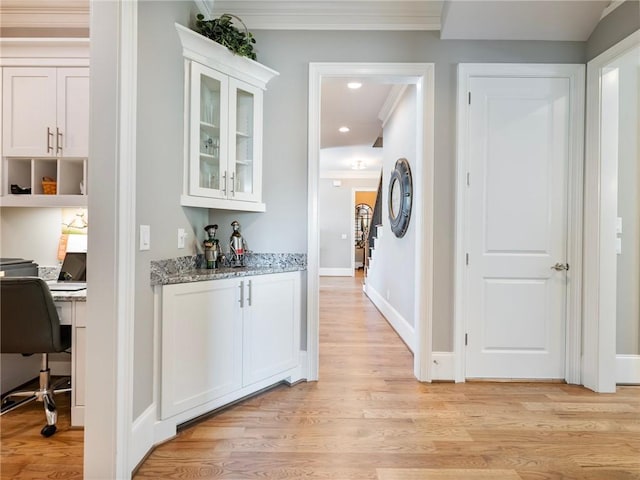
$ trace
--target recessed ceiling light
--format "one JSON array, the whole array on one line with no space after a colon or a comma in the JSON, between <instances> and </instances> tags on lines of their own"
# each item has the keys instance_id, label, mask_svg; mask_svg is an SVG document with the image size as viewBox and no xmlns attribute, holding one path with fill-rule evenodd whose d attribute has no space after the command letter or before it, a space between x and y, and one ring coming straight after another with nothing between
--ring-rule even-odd
<instances>
[{"instance_id":1,"label":"recessed ceiling light","mask_svg":"<svg viewBox=\"0 0 640 480\"><path fill-rule=\"evenodd\" d=\"M350 131L349 127L343 126L339 128L339 132L344 133L346 133Z\"/></svg>"},{"instance_id":2,"label":"recessed ceiling light","mask_svg":"<svg viewBox=\"0 0 640 480\"><path fill-rule=\"evenodd\" d=\"M355 82L350 82L347 84L348 88L353 89L359 89L362 85L362 83L353 81Z\"/></svg>"}]
</instances>

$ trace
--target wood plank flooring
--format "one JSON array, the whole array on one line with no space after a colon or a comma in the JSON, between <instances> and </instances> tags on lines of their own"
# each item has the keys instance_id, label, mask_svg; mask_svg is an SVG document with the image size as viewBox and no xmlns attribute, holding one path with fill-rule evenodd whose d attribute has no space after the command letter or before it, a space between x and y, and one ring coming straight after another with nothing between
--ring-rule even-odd
<instances>
[{"instance_id":1,"label":"wood plank flooring","mask_svg":"<svg viewBox=\"0 0 640 480\"><path fill-rule=\"evenodd\" d=\"M583 388L561 384L515 383L419 384L412 376L413 357L362 292L360 278L321 278L320 382L281 386L227 410L181 432L177 438L157 448L139 469L134 479L304 479L437 480L640 479L640 388L621 387L616 395L598 395Z\"/></svg>"},{"instance_id":2,"label":"wood plank flooring","mask_svg":"<svg viewBox=\"0 0 640 480\"><path fill-rule=\"evenodd\" d=\"M620 387L617 394L601 395L577 386L537 383L446 383L420 384L412 378L412 355L362 293L358 278L321 278L321 337L320 382L281 386L235 406L180 432L177 438L156 448L135 474L135 479L246 479L497 480L580 479L593 480L640 479L640 387ZM1 479L82 479L82 430L69 428L68 400L58 396L60 407L59 431L47 440L38 434L44 422L40 403L1 418Z\"/></svg>"}]
</instances>

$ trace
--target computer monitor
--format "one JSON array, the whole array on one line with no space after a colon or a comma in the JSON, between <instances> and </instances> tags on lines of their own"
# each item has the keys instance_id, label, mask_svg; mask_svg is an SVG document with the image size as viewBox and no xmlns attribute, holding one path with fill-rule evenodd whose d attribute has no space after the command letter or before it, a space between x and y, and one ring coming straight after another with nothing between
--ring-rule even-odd
<instances>
[{"instance_id":1,"label":"computer monitor","mask_svg":"<svg viewBox=\"0 0 640 480\"><path fill-rule=\"evenodd\" d=\"M86 281L86 252L67 252L63 261L58 281L82 282Z\"/></svg>"}]
</instances>

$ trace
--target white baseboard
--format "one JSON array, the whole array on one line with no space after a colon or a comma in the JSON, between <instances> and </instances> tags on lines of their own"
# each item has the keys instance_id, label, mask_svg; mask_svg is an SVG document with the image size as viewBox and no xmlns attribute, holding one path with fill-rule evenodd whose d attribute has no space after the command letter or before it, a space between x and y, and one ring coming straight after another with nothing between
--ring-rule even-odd
<instances>
[{"instance_id":1,"label":"white baseboard","mask_svg":"<svg viewBox=\"0 0 640 480\"><path fill-rule=\"evenodd\" d=\"M378 309L392 327L398 334L412 352L415 352L415 331L413 326L409 324L391 304L385 300L383 296L378 293L375 289L368 284L365 284L364 292Z\"/></svg>"},{"instance_id":2,"label":"white baseboard","mask_svg":"<svg viewBox=\"0 0 640 480\"><path fill-rule=\"evenodd\" d=\"M354 277L354 268L319 268L319 276L339 276Z\"/></svg>"},{"instance_id":3,"label":"white baseboard","mask_svg":"<svg viewBox=\"0 0 640 480\"><path fill-rule=\"evenodd\" d=\"M130 471L133 471L141 461L153 447L155 444L154 428L157 416L155 404L151 404L133 423L129 457L130 461Z\"/></svg>"},{"instance_id":4,"label":"white baseboard","mask_svg":"<svg viewBox=\"0 0 640 480\"><path fill-rule=\"evenodd\" d=\"M455 357L453 352L432 352L432 365L431 370L432 376L432 380L438 380L455 381L455 376L454 359Z\"/></svg>"},{"instance_id":5,"label":"white baseboard","mask_svg":"<svg viewBox=\"0 0 640 480\"><path fill-rule=\"evenodd\" d=\"M640 384L640 355L616 355L616 384Z\"/></svg>"}]
</instances>

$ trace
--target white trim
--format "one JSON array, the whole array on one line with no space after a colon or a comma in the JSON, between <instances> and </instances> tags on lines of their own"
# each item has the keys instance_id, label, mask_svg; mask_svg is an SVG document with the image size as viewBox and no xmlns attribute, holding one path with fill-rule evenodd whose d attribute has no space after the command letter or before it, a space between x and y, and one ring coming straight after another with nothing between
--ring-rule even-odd
<instances>
[{"instance_id":1,"label":"white trim","mask_svg":"<svg viewBox=\"0 0 640 480\"><path fill-rule=\"evenodd\" d=\"M318 379L319 304L318 266L319 262L318 190L320 111L320 89L322 78L354 76L387 81L391 83L416 83L418 131L415 177L416 186L413 216L416 222L416 238L421 239L424 245L418 245L415 254L416 267L413 282L415 290L414 316L416 320L415 337L414 374L419 381L431 381L431 347L433 308L433 209L434 187L433 183L434 161L434 64L428 63L309 63L308 177L308 224L307 327L307 342L309 365L309 380Z\"/></svg>"},{"instance_id":2,"label":"white trim","mask_svg":"<svg viewBox=\"0 0 640 480\"><path fill-rule=\"evenodd\" d=\"M616 384L632 384L636 385L640 384L640 355L622 355L620 354L616 356Z\"/></svg>"},{"instance_id":3,"label":"white trim","mask_svg":"<svg viewBox=\"0 0 640 480\"><path fill-rule=\"evenodd\" d=\"M79 66L84 67L89 66L90 45L88 38L0 38L0 67L33 66L42 67L46 66L65 67Z\"/></svg>"},{"instance_id":4,"label":"white trim","mask_svg":"<svg viewBox=\"0 0 640 480\"><path fill-rule=\"evenodd\" d=\"M87 368L86 389L84 464L84 479L108 478L129 479L131 475L134 339L135 235L137 62L137 0L125 2L93 2L91 54L93 58L91 73L91 103L101 108L111 105L103 111L93 107L90 121L91 157L98 160L89 177L91 196L88 203L98 226L89 233L89 248L101 253L88 259L95 269L89 268L88 282L92 284L92 294L87 297L88 314L92 315L91 328L87 328ZM109 180L99 178L99 173Z\"/></svg>"},{"instance_id":5,"label":"white trim","mask_svg":"<svg viewBox=\"0 0 640 480\"><path fill-rule=\"evenodd\" d=\"M377 308L411 351L415 353L416 344L415 329L392 305L383 298L383 296L367 283L362 289L372 302Z\"/></svg>"},{"instance_id":6,"label":"white trim","mask_svg":"<svg viewBox=\"0 0 640 480\"><path fill-rule=\"evenodd\" d=\"M440 22L441 2L426 2L407 0L341 0L337 3L318 0L310 0L294 2L286 0L264 2L256 0L252 1L216 0L214 6L214 14L218 15L227 12L232 12L240 17L250 31L259 29L278 30L440 30Z\"/></svg>"},{"instance_id":7,"label":"white trim","mask_svg":"<svg viewBox=\"0 0 640 480\"><path fill-rule=\"evenodd\" d=\"M385 101L378 114L378 119L381 120L383 129L385 127L388 120L397 107L403 96L408 86L407 84L397 84L393 85Z\"/></svg>"},{"instance_id":8,"label":"white trim","mask_svg":"<svg viewBox=\"0 0 640 480\"><path fill-rule=\"evenodd\" d=\"M129 470L133 471L153 447L155 444L155 425L157 416L156 405L152 404L133 422L132 429L131 440L130 465Z\"/></svg>"},{"instance_id":9,"label":"white trim","mask_svg":"<svg viewBox=\"0 0 640 480\"><path fill-rule=\"evenodd\" d=\"M193 0L199 12L204 15L205 19L212 19L213 15L214 0Z\"/></svg>"},{"instance_id":10,"label":"white trim","mask_svg":"<svg viewBox=\"0 0 640 480\"><path fill-rule=\"evenodd\" d=\"M465 265L468 237L468 190L466 186L466 173L468 169L467 147L468 127L468 100L469 84L471 77L488 75L499 76L561 77L569 79L571 100L568 178L567 260L571 268L568 275L567 292L565 380L569 383L580 383L581 300L582 254L582 189L583 171L582 166L584 133L583 129L584 107L584 65L548 64L458 64L457 104L456 221L454 314L455 382L465 382L465 356L464 339L468 285Z\"/></svg>"},{"instance_id":11,"label":"white trim","mask_svg":"<svg viewBox=\"0 0 640 480\"><path fill-rule=\"evenodd\" d=\"M605 7L601 15L600 20L601 20L623 4L624 4L626 0L612 0L607 7Z\"/></svg>"},{"instance_id":12,"label":"white trim","mask_svg":"<svg viewBox=\"0 0 640 480\"><path fill-rule=\"evenodd\" d=\"M584 220L584 261L583 310L584 314L582 382L585 386L598 392L615 392L615 370L616 329L615 320L615 289L610 288L616 283L616 270L608 267L616 264L615 247L615 236L607 226L615 225L616 210L611 207L617 203L617 194L606 181L617 181L617 172L612 172L618 166L603 163L601 156L601 100L602 96L601 77L604 68L631 49L640 45L640 31L636 31L620 42L587 63L587 101L584 210L589 213Z\"/></svg>"},{"instance_id":13,"label":"white trim","mask_svg":"<svg viewBox=\"0 0 640 480\"><path fill-rule=\"evenodd\" d=\"M319 276L332 276L353 277L354 275L354 268L325 268L319 267Z\"/></svg>"},{"instance_id":14,"label":"white trim","mask_svg":"<svg viewBox=\"0 0 640 480\"><path fill-rule=\"evenodd\" d=\"M455 360L453 352L432 352L432 380L449 381L453 381L455 378Z\"/></svg>"}]
</instances>

